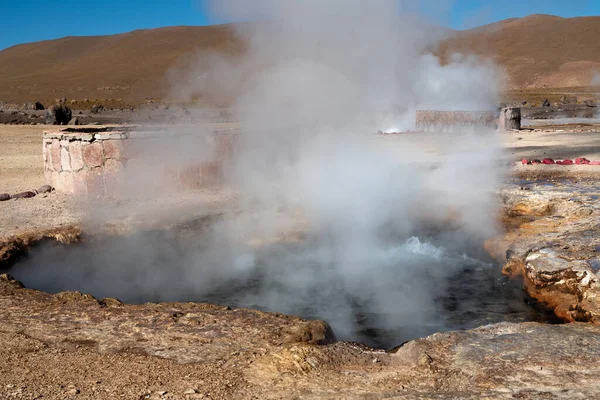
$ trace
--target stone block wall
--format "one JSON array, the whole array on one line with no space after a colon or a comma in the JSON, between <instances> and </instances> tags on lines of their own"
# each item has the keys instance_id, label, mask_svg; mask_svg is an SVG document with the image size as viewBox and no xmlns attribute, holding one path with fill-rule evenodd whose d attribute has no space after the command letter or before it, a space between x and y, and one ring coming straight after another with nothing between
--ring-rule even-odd
<instances>
[{"instance_id":1,"label":"stone block wall","mask_svg":"<svg viewBox=\"0 0 600 400\"><path fill-rule=\"evenodd\" d=\"M428 132L450 132L463 130L482 129L497 129L499 115L499 111L446 111L425 110L416 112L416 130Z\"/></svg>"},{"instance_id":2,"label":"stone block wall","mask_svg":"<svg viewBox=\"0 0 600 400\"><path fill-rule=\"evenodd\" d=\"M57 191L70 194L100 196L112 195L128 163L135 162L139 156L140 141L151 138L152 134L123 129L98 127L99 128L68 128L45 131L43 137L43 148L44 170L46 183L53 186ZM222 177L224 160L231 156L234 134L216 133L209 139L212 154L208 159L200 160L190 165L189 163L180 165L176 162L170 165L161 164L175 187L183 190L201 187L218 183ZM157 165L163 160L156 160Z\"/></svg>"}]
</instances>

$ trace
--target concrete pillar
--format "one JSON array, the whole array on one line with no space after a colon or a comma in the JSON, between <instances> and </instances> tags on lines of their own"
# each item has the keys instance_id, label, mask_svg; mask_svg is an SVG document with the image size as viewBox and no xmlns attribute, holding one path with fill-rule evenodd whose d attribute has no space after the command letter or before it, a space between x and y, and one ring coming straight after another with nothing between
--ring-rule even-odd
<instances>
[{"instance_id":1,"label":"concrete pillar","mask_svg":"<svg viewBox=\"0 0 600 400\"><path fill-rule=\"evenodd\" d=\"M521 108L515 107L506 107L501 110L498 126L499 129L507 131L512 130L521 130Z\"/></svg>"}]
</instances>

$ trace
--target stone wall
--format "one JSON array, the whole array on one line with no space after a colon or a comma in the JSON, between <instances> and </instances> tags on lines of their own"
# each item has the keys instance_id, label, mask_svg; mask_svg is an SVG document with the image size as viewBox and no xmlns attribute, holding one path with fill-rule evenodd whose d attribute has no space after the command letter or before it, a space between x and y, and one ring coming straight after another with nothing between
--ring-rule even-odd
<instances>
[{"instance_id":1,"label":"stone wall","mask_svg":"<svg viewBox=\"0 0 600 400\"><path fill-rule=\"evenodd\" d=\"M466 129L474 129L478 128L497 129L499 113L496 111L444 111L424 110L416 112L416 128L418 131L433 132L447 132L458 131Z\"/></svg>"},{"instance_id":2,"label":"stone wall","mask_svg":"<svg viewBox=\"0 0 600 400\"><path fill-rule=\"evenodd\" d=\"M521 128L521 109L513 107L504 108L499 111L447 111L425 110L416 112L416 130L428 132L449 132L465 130L484 129L517 130Z\"/></svg>"},{"instance_id":3,"label":"stone wall","mask_svg":"<svg viewBox=\"0 0 600 400\"><path fill-rule=\"evenodd\" d=\"M136 161L144 142L165 132L144 132L131 129L103 127L82 127L80 128L67 128L45 131L43 135L43 148L44 170L46 182L60 192L71 194L99 196L111 195L128 164ZM205 137L210 156L191 164L165 163L159 159L155 160L171 178L172 185L180 189L197 188L217 183L222 177L223 161L231 155L234 133L214 133Z\"/></svg>"}]
</instances>

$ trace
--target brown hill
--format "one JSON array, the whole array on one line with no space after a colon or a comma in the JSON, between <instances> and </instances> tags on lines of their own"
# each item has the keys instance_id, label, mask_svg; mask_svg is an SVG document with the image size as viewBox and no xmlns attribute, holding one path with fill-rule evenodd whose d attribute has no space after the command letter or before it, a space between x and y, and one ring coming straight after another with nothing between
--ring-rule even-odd
<instances>
[{"instance_id":1,"label":"brown hill","mask_svg":"<svg viewBox=\"0 0 600 400\"><path fill-rule=\"evenodd\" d=\"M201 51L211 51L233 53L241 51L229 25L201 27L174 27L135 31L119 35L87 37L67 37L55 40L19 45L0 51L0 101L22 102L39 100L48 101L65 96L70 99L118 99L139 100L145 98L161 98L166 94L167 88L165 77L168 70L182 60L185 55Z\"/></svg>"},{"instance_id":2,"label":"brown hill","mask_svg":"<svg viewBox=\"0 0 600 400\"><path fill-rule=\"evenodd\" d=\"M0 52L0 100L18 102L41 100L46 101L62 96L72 99L124 99L136 101L146 98L163 98L167 92L166 74L173 65L184 62L186 55L201 51L212 51L239 54L243 48L234 36L230 25L203 27L178 27L143 30L111 36L85 37L72 37L15 46ZM479 54L493 59L507 69L509 87L514 89L567 88L580 88L590 85L596 72L600 81L600 17L563 18L543 15L534 15L519 19L511 19L465 31L456 32L440 49L442 57L456 51Z\"/></svg>"},{"instance_id":3,"label":"brown hill","mask_svg":"<svg viewBox=\"0 0 600 400\"><path fill-rule=\"evenodd\" d=\"M549 15L532 15L524 18L505 20L497 23L459 32L443 46L443 52L455 51L478 54L494 59L497 64L504 66L507 74L509 89L578 88L590 86L595 77L600 78L600 17L563 18Z\"/></svg>"}]
</instances>

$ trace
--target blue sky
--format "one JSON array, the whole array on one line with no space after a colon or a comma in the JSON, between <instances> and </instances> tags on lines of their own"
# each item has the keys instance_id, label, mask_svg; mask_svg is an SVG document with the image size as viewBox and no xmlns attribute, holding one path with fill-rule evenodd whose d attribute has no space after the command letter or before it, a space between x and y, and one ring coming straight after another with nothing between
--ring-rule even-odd
<instances>
[{"instance_id":1,"label":"blue sky","mask_svg":"<svg viewBox=\"0 0 600 400\"><path fill-rule=\"evenodd\" d=\"M104 0L100 1L64 0L53 2L46 0L0 0L0 50L16 44L75 35L102 35L120 33L139 29L178 25L204 25L216 22L210 20L205 11L205 0ZM428 1L435 6L425 10L435 21L457 29L462 29L513 17L520 17L534 13L552 14L567 17L587 15L600 15L600 0L440 0Z\"/></svg>"}]
</instances>

